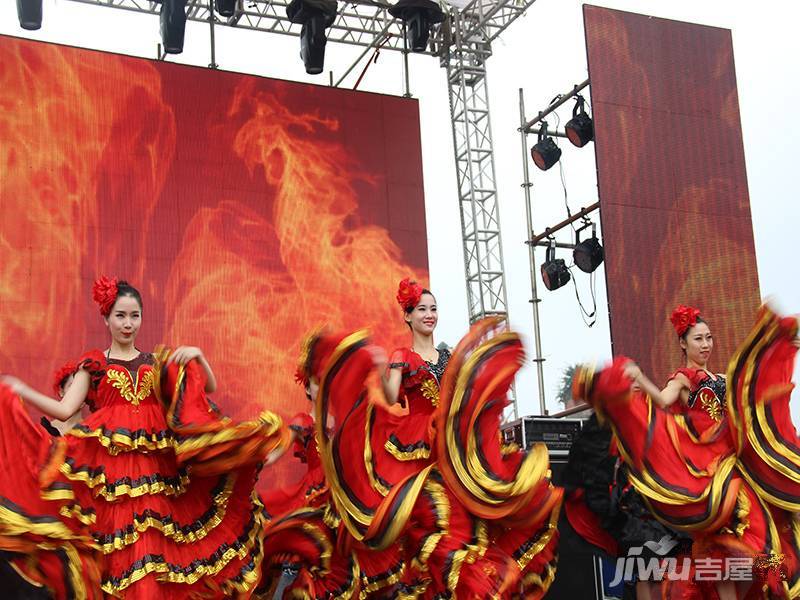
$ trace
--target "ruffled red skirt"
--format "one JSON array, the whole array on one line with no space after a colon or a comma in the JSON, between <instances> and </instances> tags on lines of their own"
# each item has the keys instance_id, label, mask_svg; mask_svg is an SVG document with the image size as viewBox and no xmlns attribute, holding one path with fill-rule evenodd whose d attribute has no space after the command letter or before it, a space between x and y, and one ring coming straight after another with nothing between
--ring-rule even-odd
<instances>
[{"instance_id":1,"label":"ruffled red skirt","mask_svg":"<svg viewBox=\"0 0 800 600\"><path fill-rule=\"evenodd\" d=\"M758 598L770 593L785 598L800 597L800 518L800 444L788 409L795 349L792 342L797 333L796 319L782 319L765 307L759 314L757 322L732 359L727 372L727 413L723 420L700 427L689 417L659 409L643 394L630 391L630 382L624 375L624 358L616 359L610 367L594 374L589 368L580 371L575 381L576 396L590 401L612 424L622 456L630 468L631 480L657 518L671 527L692 533L695 557L741 556L772 567L755 571L752 591Z\"/></svg>"},{"instance_id":2,"label":"ruffled red skirt","mask_svg":"<svg viewBox=\"0 0 800 600\"><path fill-rule=\"evenodd\" d=\"M151 397L137 407L122 405L96 411L80 428L62 438L52 439L33 423L19 401L6 387L0 387L0 456L4 456L0 476L0 548L31 554L29 559L15 564L28 578L49 587L55 597L98 597L102 594L134 598L187 598L201 593L210 598L249 593L258 582L263 551L261 538L266 520L264 509L253 490L264 454L287 439L276 416L266 415L256 422L233 425L213 415L196 420L191 413L203 414L202 377L193 368L186 368L183 385L169 388L182 390L181 411L170 410L170 415L182 418L182 428L168 427L163 408ZM165 378L174 384L177 373L172 369Z\"/></svg>"},{"instance_id":3,"label":"ruffled red skirt","mask_svg":"<svg viewBox=\"0 0 800 600\"><path fill-rule=\"evenodd\" d=\"M562 492L549 482L547 452L542 446L529 453L502 447L499 426L508 387L521 362L521 343L515 334L497 332L495 320L477 324L454 353L444 377L437 412L389 419L367 400L366 381L374 363L363 337L354 335L343 340L334 354L335 360L320 369L324 374L316 401L316 423L327 423L329 414L336 426L331 432L317 428L321 454L333 505L341 518L362 573L362 597L540 598L546 593L555 572L557 536L556 525ZM404 455L379 455L390 433L395 433ZM430 456L414 453L416 440L431 445ZM461 381L470 381L467 387L456 385Z\"/></svg>"}]
</instances>

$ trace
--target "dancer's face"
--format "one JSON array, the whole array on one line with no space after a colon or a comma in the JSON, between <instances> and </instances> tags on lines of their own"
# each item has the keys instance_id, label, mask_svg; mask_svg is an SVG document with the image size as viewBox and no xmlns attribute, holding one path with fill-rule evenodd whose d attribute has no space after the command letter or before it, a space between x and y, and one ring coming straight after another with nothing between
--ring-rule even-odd
<instances>
[{"instance_id":1,"label":"dancer's face","mask_svg":"<svg viewBox=\"0 0 800 600\"><path fill-rule=\"evenodd\" d=\"M681 347L685 350L688 360L696 364L705 365L708 361L713 348L713 337L707 324L701 322L692 327L688 330L684 339L681 339Z\"/></svg>"},{"instance_id":2,"label":"dancer's face","mask_svg":"<svg viewBox=\"0 0 800 600\"><path fill-rule=\"evenodd\" d=\"M411 313L406 313L405 319L410 325L413 331L426 335L432 335L438 321L438 317L436 301L432 294L422 294L420 300Z\"/></svg>"},{"instance_id":3,"label":"dancer's face","mask_svg":"<svg viewBox=\"0 0 800 600\"><path fill-rule=\"evenodd\" d=\"M142 320L142 312L141 307L136 299L130 296L120 296L116 301L108 317L106 317L106 322L113 340L119 344L125 346L133 344L140 328Z\"/></svg>"}]
</instances>

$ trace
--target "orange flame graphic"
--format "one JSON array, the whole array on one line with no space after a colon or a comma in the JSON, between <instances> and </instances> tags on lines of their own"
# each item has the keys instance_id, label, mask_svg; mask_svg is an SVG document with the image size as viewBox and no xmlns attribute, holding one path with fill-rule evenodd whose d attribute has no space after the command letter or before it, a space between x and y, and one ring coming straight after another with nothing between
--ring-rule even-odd
<instances>
[{"instance_id":1,"label":"orange flame graphic","mask_svg":"<svg viewBox=\"0 0 800 600\"><path fill-rule=\"evenodd\" d=\"M106 347L108 335L89 295L91 281L100 273L127 278L144 293L146 319L136 345L145 350L157 342L200 345L210 360L221 384L217 400L233 418L249 417L266 407L287 415L308 407L292 376L301 340L312 327L325 323L336 329L370 328L378 342L389 347L406 343L408 335L393 294L402 276L427 277L403 261L412 238L425 247L424 231L404 238L404 252L386 229L370 223L362 209L366 191L387 185L380 166L364 167L342 136L341 106L314 111L291 108L278 94L293 86L230 73L218 73L0 36L0 182L2 265L0 269L0 370L17 374L42 390L60 362L92 347ZM247 190L211 179L200 182L200 167L180 154L195 143L233 163ZM205 89L212 100L201 108L186 83ZM408 211L411 219L424 219L417 205ZM419 153L412 138L410 155ZM196 200L198 189L208 193Z\"/></svg>"}]
</instances>

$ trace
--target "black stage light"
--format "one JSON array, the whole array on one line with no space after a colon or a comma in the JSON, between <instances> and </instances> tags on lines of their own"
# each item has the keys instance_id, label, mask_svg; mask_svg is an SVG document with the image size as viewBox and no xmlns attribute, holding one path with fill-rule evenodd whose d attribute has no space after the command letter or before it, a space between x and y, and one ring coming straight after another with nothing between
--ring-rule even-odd
<instances>
[{"instance_id":1,"label":"black stage light","mask_svg":"<svg viewBox=\"0 0 800 600\"><path fill-rule=\"evenodd\" d=\"M567 137L572 144L578 147L582 147L593 140L593 124L592 120L587 114L584 107L585 99L578 94L576 103L573 109L573 117L565 126Z\"/></svg>"},{"instance_id":2,"label":"black stage light","mask_svg":"<svg viewBox=\"0 0 800 600\"><path fill-rule=\"evenodd\" d=\"M301 35L301 48L300 55L308 74L318 74L322 72L324 67L325 48L327 41L325 30L335 21L338 7L335 0L293 0L287 7L287 15L291 22L302 24Z\"/></svg>"},{"instance_id":3,"label":"black stage light","mask_svg":"<svg viewBox=\"0 0 800 600\"><path fill-rule=\"evenodd\" d=\"M576 265L581 270L587 273L590 273L596 270L604 260L604 250L597 237L595 225L592 222L591 226L592 232L591 237L582 241L580 239L580 233L591 225L588 223L576 231L576 244L573 253L573 258Z\"/></svg>"},{"instance_id":4,"label":"black stage light","mask_svg":"<svg viewBox=\"0 0 800 600\"><path fill-rule=\"evenodd\" d=\"M430 0L400 0L388 9L390 14L404 22L406 29L406 39L409 49L413 52L423 52L427 49L431 28L434 24L442 22L444 18L444 13L438 3Z\"/></svg>"},{"instance_id":5,"label":"black stage light","mask_svg":"<svg viewBox=\"0 0 800 600\"><path fill-rule=\"evenodd\" d=\"M555 290L565 285L570 281L571 275L563 259L555 259L555 242L552 240L546 252L546 260L541 266L541 274L545 287L551 291Z\"/></svg>"},{"instance_id":6,"label":"black stage light","mask_svg":"<svg viewBox=\"0 0 800 600\"><path fill-rule=\"evenodd\" d=\"M540 170L547 170L558 162L562 152L551 137L547 136L547 130L548 124L542 121L538 136L538 140L531 150L532 160Z\"/></svg>"},{"instance_id":7,"label":"black stage light","mask_svg":"<svg viewBox=\"0 0 800 600\"><path fill-rule=\"evenodd\" d=\"M237 0L215 0L215 6L216 12L220 15L224 17L233 17L235 14Z\"/></svg>"},{"instance_id":8,"label":"black stage light","mask_svg":"<svg viewBox=\"0 0 800 600\"><path fill-rule=\"evenodd\" d=\"M29 30L37 30L41 28L43 15L43 0L16 0L18 18L22 29Z\"/></svg>"},{"instance_id":9,"label":"black stage light","mask_svg":"<svg viewBox=\"0 0 800 600\"><path fill-rule=\"evenodd\" d=\"M162 4L160 14L160 24L161 38L165 53L172 54L182 54L184 42L186 21L186 0L162 0Z\"/></svg>"}]
</instances>

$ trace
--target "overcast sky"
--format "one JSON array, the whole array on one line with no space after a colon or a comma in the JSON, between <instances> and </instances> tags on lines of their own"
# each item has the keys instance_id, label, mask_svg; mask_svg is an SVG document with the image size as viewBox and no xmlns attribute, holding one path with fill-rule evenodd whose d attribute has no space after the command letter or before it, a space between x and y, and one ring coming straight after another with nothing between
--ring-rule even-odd
<instances>
[{"instance_id":1,"label":"overcast sky","mask_svg":"<svg viewBox=\"0 0 800 600\"><path fill-rule=\"evenodd\" d=\"M758 5L742 0L606 0L594 4L662 17L732 29L751 206L762 297L772 297L784 311L800 312L800 284L795 257L800 215L796 179L798 167L795 139L800 137L797 101L800 96L800 40L796 33L800 4L793 0L766 0ZM522 159L519 135L519 88L523 88L529 117L545 106L551 98L587 77L581 2L574 0L539 0L495 42L488 66L491 114L511 322L530 342L532 330L530 279L522 189ZM440 305L440 323L436 339L454 345L467 328L467 312L457 194L445 74L434 57L411 56L411 90L420 107L431 283ZM44 0L44 27L37 33L19 29L14 2L0 2L0 33L152 58L159 40L157 17L62 0ZM572 286L550 293L540 288L546 395L550 411L559 410L554 398L561 370L572 363L610 356L604 282L601 275L596 282L598 319L591 329L583 323ZM329 75L307 76L299 57L299 38L219 27L217 31L217 62L222 69L325 85ZM565 142L561 162L572 210L597 201L593 145L578 149ZM562 220L566 215L559 168L543 172L533 169L535 231ZM403 94L400 54L384 50L363 80L359 89L392 94ZM210 62L208 25L188 23L184 53L169 61L206 66ZM528 366L517 381L520 414L538 413L535 370ZM362 50L358 47L328 44L326 64L337 80ZM591 305L589 278L579 273L578 288L587 305ZM352 87L362 67L357 67L342 87ZM571 111L570 102L560 110L563 125ZM717 357L715 369L724 370L724 357ZM795 397L795 422L800 411ZM712 292L725 293L723 284Z\"/></svg>"}]
</instances>

